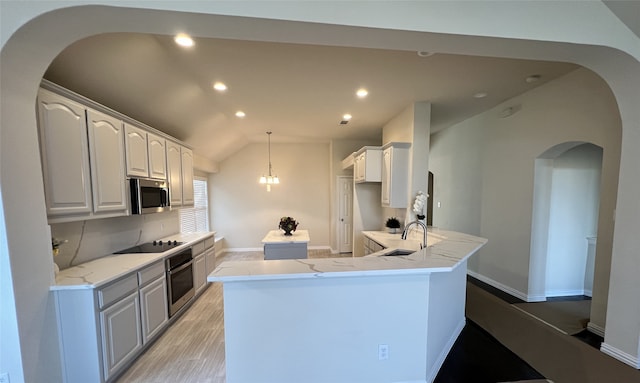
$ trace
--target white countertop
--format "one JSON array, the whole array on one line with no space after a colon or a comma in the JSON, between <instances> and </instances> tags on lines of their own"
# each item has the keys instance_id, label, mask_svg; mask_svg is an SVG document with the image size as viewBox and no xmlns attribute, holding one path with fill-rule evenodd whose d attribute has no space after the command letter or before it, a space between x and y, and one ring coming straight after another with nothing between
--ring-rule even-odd
<instances>
[{"instance_id":1,"label":"white countertop","mask_svg":"<svg viewBox=\"0 0 640 383\"><path fill-rule=\"evenodd\" d=\"M296 230L289 236L284 235L284 230L273 230L268 232L266 236L262 240L262 244L274 244L297 243L309 243L310 239L308 230Z\"/></svg>"},{"instance_id":2,"label":"white countertop","mask_svg":"<svg viewBox=\"0 0 640 383\"><path fill-rule=\"evenodd\" d=\"M461 233L436 229L430 229L428 237L428 247L406 256L372 256L352 258L327 258L257 261L227 261L218 266L206 279L210 282L223 282L288 279L323 278L357 276L419 274L451 271L479 249L486 243L486 239ZM397 237L391 237L387 240L395 241ZM399 236L381 232L376 232L393 236Z\"/></svg>"},{"instance_id":3,"label":"white countertop","mask_svg":"<svg viewBox=\"0 0 640 383\"><path fill-rule=\"evenodd\" d=\"M56 275L55 284L50 287L51 290L93 289L104 285L123 276L127 275L155 262L159 261L172 254L187 248L194 243L215 235L215 232L207 232L204 233L175 234L162 239L163 241L168 240L176 240L185 243L170 250L160 253L111 254L77 266L62 270Z\"/></svg>"}]
</instances>

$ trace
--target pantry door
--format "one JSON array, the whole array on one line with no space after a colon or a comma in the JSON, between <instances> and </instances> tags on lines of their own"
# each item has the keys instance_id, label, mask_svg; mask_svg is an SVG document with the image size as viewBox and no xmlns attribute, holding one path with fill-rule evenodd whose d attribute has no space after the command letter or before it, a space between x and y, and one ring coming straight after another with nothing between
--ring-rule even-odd
<instances>
[{"instance_id":1,"label":"pantry door","mask_svg":"<svg viewBox=\"0 0 640 383\"><path fill-rule=\"evenodd\" d=\"M341 253L349 253L353 251L353 245L352 241L353 231L353 218L352 214L353 210L353 177L338 177L337 188L338 186L338 224L337 228L338 234L338 251Z\"/></svg>"}]
</instances>

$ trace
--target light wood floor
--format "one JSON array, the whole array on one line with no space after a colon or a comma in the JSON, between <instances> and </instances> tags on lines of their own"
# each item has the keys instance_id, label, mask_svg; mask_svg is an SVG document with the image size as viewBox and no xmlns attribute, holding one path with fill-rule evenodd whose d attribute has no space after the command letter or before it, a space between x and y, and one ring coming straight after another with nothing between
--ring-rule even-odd
<instances>
[{"instance_id":1,"label":"light wood floor","mask_svg":"<svg viewBox=\"0 0 640 383\"><path fill-rule=\"evenodd\" d=\"M116 382L121 383L154 383L177 382L200 383L225 383L225 359L222 290L222 284L214 283L209 286L188 309L185 313L178 318L133 364ZM229 252L222 255L217 261L221 262L227 260L263 260L263 252ZM327 250L309 250L309 258L322 258L342 256L351 256L351 254L332 254Z\"/></svg>"}]
</instances>

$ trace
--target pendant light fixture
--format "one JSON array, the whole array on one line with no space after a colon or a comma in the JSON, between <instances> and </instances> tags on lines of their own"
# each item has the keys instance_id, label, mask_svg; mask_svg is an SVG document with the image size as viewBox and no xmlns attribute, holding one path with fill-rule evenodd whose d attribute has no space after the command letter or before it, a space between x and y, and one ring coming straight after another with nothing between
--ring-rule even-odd
<instances>
[{"instance_id":1,"label":"pendant light fixture","mask_svg":"<svg viewBox=\"0 0 640 383\"><path fill-rule=\"evenodd\" d=\"M267 191L270 192L271 190L271 185L280 183L279 179L276 174L276 176L272 176L272 167L270 155L271 151L270 150L270 139L272 132L269 131L265 133L268 135L268 176L262 175L259 180L259 184L267 184Z\"/></svg>"}]
</instances>

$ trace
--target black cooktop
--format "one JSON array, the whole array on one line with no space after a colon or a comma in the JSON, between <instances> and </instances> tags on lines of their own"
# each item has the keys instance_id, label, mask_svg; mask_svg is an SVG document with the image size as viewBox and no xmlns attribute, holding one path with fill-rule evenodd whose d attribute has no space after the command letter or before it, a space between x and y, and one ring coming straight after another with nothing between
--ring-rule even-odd
<instances>
[{"instance_id":1,"label":"black cooktop","mask_svg":"<svg viewBox=\"0 0 640 383\"><path fill-rule=\"evenodd\" d=\"M174 248L183 244L183 242L173 241L154 241L152 242L142 244L113 253L116 254L141 253L160 253Z\"/></svg>"}]
</instances>

